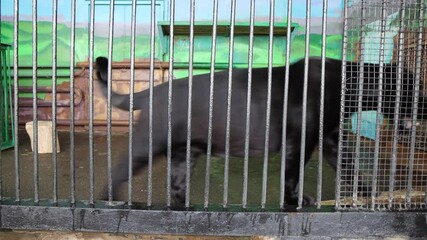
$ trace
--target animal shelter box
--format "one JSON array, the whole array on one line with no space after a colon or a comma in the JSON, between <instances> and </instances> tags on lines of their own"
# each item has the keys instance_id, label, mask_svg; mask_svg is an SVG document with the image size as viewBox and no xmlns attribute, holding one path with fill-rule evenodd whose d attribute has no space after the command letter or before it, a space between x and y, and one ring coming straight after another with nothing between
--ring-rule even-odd
<instances>
[{"instance_id":1,"label":"animal shelter box","mask_svg":"<svg viewBox=\"0 0 427 240\"><path fill-rule=\"evenodd\" d=\"M38 128L38 153L53 153L53 142L52 140L54 136L56 139L56 149L59 154L60 150L60 147L59 140L57 132L53 132L53 126L51 121L39 121L37 122ZM34 138L33 140L34 134L34 123L32 120L31 122L27 122L25 127L31 141L31 148L33 152L34 150Z\"/></svg>"}]
</instances>

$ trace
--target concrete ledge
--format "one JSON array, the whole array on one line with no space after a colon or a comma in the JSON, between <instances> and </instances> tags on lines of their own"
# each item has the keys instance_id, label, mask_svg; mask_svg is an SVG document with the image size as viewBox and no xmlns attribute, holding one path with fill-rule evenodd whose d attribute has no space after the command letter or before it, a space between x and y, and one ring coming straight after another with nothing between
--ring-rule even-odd
<instances>
[{"instance_id":1,"label":"concrete ledge","mask_svg":"<svg viewBox=\"0 0 427 240\"><path fill-rule=\"evenodd\" d=\"M96 232L162 234L234 236L265 236L288 237L344 237L359 238L380 236L385 237L407 236L420 238L427 236L427 230L426 213L406 212L348 212L316 213L287 213L247 212L194 212L160 211L113 209L76 208L58 207L14 206L2 205L1 210L1 229L39 230L50 230Z\"/></svg>"}]
</instances>

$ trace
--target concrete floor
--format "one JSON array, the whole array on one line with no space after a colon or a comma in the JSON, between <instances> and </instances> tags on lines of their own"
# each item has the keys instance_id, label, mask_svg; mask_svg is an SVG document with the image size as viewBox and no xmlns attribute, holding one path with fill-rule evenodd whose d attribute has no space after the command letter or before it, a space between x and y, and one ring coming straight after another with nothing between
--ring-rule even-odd
<instances>
[{"instance_id":1,"label":"concrete floor","mask_svg":"<svg viewBox=\"0 0 427 240\"><path fill-rule=\"evenodd\" d=\"M81 200L89 200L89 137L87 131L80 131L75 134L75 165L76 199ZM20 191L21 199L34 198L34 155L31 149L30 140L26 132L22 131L19 135ZM61 152L57 154L57 190L59 199L70 199L70 140L68 131L59 131L59 139ZM107 137L104 131L94 133L94 187L95 199L99 199L101 192L107 181ZM38 154L38 186L40 199L51 199L53 195L53 171L52 154ZM2 164L2 197L15 197L15 178L14 149L9 149L1 152ZM229 204L237 204L241 203L243 179L243 160L239 158L232 158L230 162L229 181ZM261 201L262 165L262 159L252 159L249 163L249 176L248 183L250 191L248 195L248 204L259 205ZM160 158L153 163L153 203L161 205L165 203L166 167L166 158ZM280 156L273 156L269 161L267 203L278 206L280 190ZM212 162L210 200L211 204L222 204L224 159L215 157ZM201 157L198 161L192 178L191 193L191 204L202 204L204 199L205 157ZM133 202L146 202L147 196L147 173L144 171L133 178ZM114 132L112 139L112 155L113 167L117 163L123 152L127 150L128 142L126 133ZM323 200L334 199L335 174L329 166L324 165ZM315 197L317 173L317 161L310 162L306 169L305 193ZM127 183L122 187L121 200L127 200Z\"/></svg>"}]
</instances>

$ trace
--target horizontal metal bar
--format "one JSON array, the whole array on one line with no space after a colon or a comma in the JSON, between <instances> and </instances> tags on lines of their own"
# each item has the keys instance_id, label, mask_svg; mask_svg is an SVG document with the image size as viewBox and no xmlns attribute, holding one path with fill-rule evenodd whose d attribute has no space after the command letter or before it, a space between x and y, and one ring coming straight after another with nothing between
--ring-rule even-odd
<instances>
[{"instance_id":1,"label":"horizontal metal bar","mask_svg":"<svg viewBox=\"0 0 427 240\"><path fill-rule=\"evenodd\" d=\"M39 65L36 67L40 70L50 70L52 69L52 65ZM34 67L32 66L19 65L18 68L18 70L30 70ZM58 71L59 70L62 70L67 71L65 70L70 70L70 66L57 66ZM77 69L79 68L74 68Z\"/></svg>"},{"instance_id":2,"label":"horizontal metal bar","mask_svg":"<svg viewBox=\"0 0 427 240\"><path fill-rule=\"evenodd\" d=\"M343 237L360 238L376 236L389 237L401 236L414 237L424 237L427 233L426 213L404 212L334 212L312 213L294 213L290 214L282 212L273 213L263 212L203 212L149 211L122 209L96 209L84 208L11 206L4 206L0 209L1 229L45 230L94 231L121 233L179 234L191 234L239 236L264 235L293 238L309 237L319 239L330 239L334 237ZM364 221L357 221L353 219L364 219Z\"/></svg>"},{"instance_id":3,"label":"horizontal metal bar","mask_svg":"<svg viewBox=\"0 0 427 240\"><path fill-rule=\"evenodd\" d=\"M128 127L129 123L129 121L127 120L115 120L112 124L113 126L118 127ZM88 126L90 125L90 121L88 120L80 120L76 119L74 120L75 124L73 125L78 126ZM69 126L70 124L70 119L58 119L57 121L57 125L60 126ZM105 126L107 125L105 120L94 120L93 119L92 124L93 127L97 126ZM24 119L20 119L18 123L20 124L18 125L25 125L28 121ZM23 107L19 106L21 110L21 108Z\"/></svg>"}]
</instances>

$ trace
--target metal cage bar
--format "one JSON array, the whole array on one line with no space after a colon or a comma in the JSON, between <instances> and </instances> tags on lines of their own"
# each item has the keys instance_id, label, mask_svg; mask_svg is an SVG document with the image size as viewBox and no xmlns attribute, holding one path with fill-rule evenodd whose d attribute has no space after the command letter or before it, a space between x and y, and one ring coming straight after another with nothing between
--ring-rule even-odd
<instances>
[{"instance_id":1,"label":"metal cage bar","mask_svg":"<svg viewBox=\"0 0 427 240\"><path fill-rule=\"evenodd\" d=\"M52 132L55 137L57 130L57 123L56 125L57 119L57 24L58 4L57 0L53 0L53 4L52 27ZM52 136L52 150L53 152L52 157L53 179L53 205L58 205L58 187L57 164L57 138Z\"/></svg>"},{"instance_id":2,"label":"metal cage bar","mask_svg":"<svg viewBox=\"0 0 427 240\"><path fill-rule=\"evenodd\" d=\"M14 108L13 118L14 124L13 134L15 135L14 160L14 166L15 188L15 203L19 205L21 200L20 181L20 173L19 144L19 137L18 135L19 131L19 127L17 123L19 122L19 109L18 105L19 101L18 95L19 93L18 72L18 68L19 58L18 53L19 45L18 47L19 33L19 0L14 0L14 37L13 48L14 52L13 61L13 86L14 98L13 102L15 107Z\"/></svg>"},{"instance_id":3,"label":"metal cage bar","mask_svg":"<svg viewBox=\"0 0 427 240\"><path fill-rule=\"evenodd\" d=\"M405 17L405 12L406 7L405 5L405 1L402 1L400 7L399 29L398 42L398 51L397 49L398 57L397 61L398 67L397 79L396 92L396 102L394 114L394 120L393 137L392 156L390 169L389 188L389 193L388 208L392 210L393 206L395 185L395 180L397 168L397 158L398 144L398 140L399 124L395 124L399 122L399 110L401 102L401 96L403 68L403 50L404 40L403 21Z\"/></svg>"},{"instance_id":4,"label":"metal cage bar","mask_svg":"<svg viewBox=\"0 0 427 240\"><path fill-rule=\"evenodd\" d=\"M266 205L267 197L267 190L268 164L269 154L270 132L271 105L272 85L272 72L273 50L273 45L274 37L273 39L274 21L274 14L275 0L270 0L269 19L269 35L268 58L268 77L267 82L268 86L267 93L266 119L265 134L264 153L263 166L263 178L261 206L262 209L265 209Z\"/></svg>"},{"instance_id":5,"label":"metal cage bar","mask_svg":"<svg viewBox=\"0 0 427 240\"><path fill-rule=\"evenodd\" d=\"M304 181L304 177L305 161L306 157L310 157L311 156L306 156L305 152L306 142L306 134L307 112L307 101L309 74L309 67L310 45L310 35L311 13L311 0L306 0L306 28L305 35L306 33L305 42L305 48L304 71L304 79L303 92L302 115L302 120L301 137L299 173L298 196L298 209L302 208L303 203Z\"/></svg>"},{"instance_id":6,"label":"metal cage bar","mask_svg":"<svg viewBox=\"0 0 427 240\"><path fill-rule=\"evenodd\" d=\"M107 82L108 87L107 92L108 92L107 101L107 171L108 193L108 200L110 205L112 205L113 195L113 191L115 191L118 189L113 189L112 168L111 147L112 147L111 142L111 134L112 136L111 127L112 127L111 122L111 110L112 106L111 102L112 94L112 70L113 48L114 26L114 0L110 0L109 24L108 45L108 58L110 59L108 62L108 77Z\"/></svg>"},{"instance_id":7,"label":"metal cage bar","mask_svg":"<svg viewBox=\"0 0 427 240\"><path fill-rule=\"evenodd\" d=\"M130 87L129 110L129 125L128 146L129 144L128 151L128 162L129 166L128 167L128 203L127 201L128 206L133 206L132 200L133 194L132 196L132 191L133 159L133 135L134 127L133 129L134 121L134 99L135 77L135 53L136 47L135 49L136 35L136 17L137 9L136 0L132 0L131 26L131 36L130 65Z\"/></svg>"},{"instance_id":8,"label":"metal cage bar","mask_svg":"<svg viewBox=\"0 0 427 240\"><path fill-rule=\"evenodd\" d=\"M250 124L251 108L250 110L252 91L252 80L253 58L254 32L253 31L254 26L254 22L255 0L251 0L250 11L250 23L249 40L248 63L248 79L247 98L246 103L247 101L247 106L245 128L245 153L244 158L243 181L242 207L244 210L247 206L248 190L248 179L249 157L250 133Z\"/></svg>"},{"instance_id":9,"label":"metal cage bar","mask_svg":"<svg viewBox=\"0 0 427 240\"><path fill-rule=\"evenodd\" d=\"M189 50L189 73L188 98L187 121L187 131L186 154L186 183L185 202L185 206L187 209L190 208L190 193L191 171L191 166L195 159L192 159L191 152L191 142L192 120L191 118L192 114L193 78L194 60L194 36L195 14L195 0L190 0L190 32L189 39L190 37Z\"/></svg>"},{"instance_id":10,"label":"metal cage bar","mask_svg":"<svg viewBox=\"0 0 427 240\"><path fill-rule=\"evenodd\" d=\"M232 90L233 74L234 44L235 28L235 24L236 6L235 1L232 2L231 13L230 35L229 48L228 76L227 97L227 102L226 125L225 148L224 175L224 179L223 202L223 208L227 210L228 204L229 172L230 150L230 138L231 116L231 110Z\"/></svg>"},{"instance_id":11,"label":"metal cage bar","mask_svg":"<svg viewBox=\"0 0 427 240\"><path fill-rule=\"evenodd\" d=\"M357 123L357 129L356 133L357 135L356 144L356 148L353 176L354 176L353 185L353 193L352 198L353 196L352 203L353 207L356 207L357 199L359 178L360 166L360 161L359 161L361 154L361 135L362 109L363 96L364 74L364 56L365 55L361 54L358 60L360 64L359 71L360 76L358 80L359 82L358 86L358 90ZM365 45L366 23L366 0L361 0L361 25L362 27L361 31L361 35L359 45L359 49L363 50Z\"/></svg>"},{"instance_id":12,"label":"metal cage bar","mask_svg":"<svg viewBox=\"0 0 427 240\"><path fill-rule=\"evenodd\" d=\"M6 118L7 114L2 112L8 112L8 108L3 111L4 107L5 109L6 103L3 103L4 99L3 94L8 95L6 93L2 93L6 90L3 86L3 77L5 74L4 68L6 68L2 66L6 66L6 56L5 58L6 53L4 51L2 47L0 49L0 68L1 66L0 73L0 126L4 127L3 123L5 122L4 118ZM0 172L2 172L3 165L2 164L3 156L2 158L3 137L3 132L4 131L0 130ZM0 176L0 204L3 200L3 178L4 177ZM8 89L9 87L9 80L8 78L7 83ZM1 34L1 29L0 31L0 36ZM0 2L0 6L1 8L1 4Z\"/></svg>"},{"instance_id":13,"label":"metal cage bar","mask_svg":"<svg viewBox=\"0 0 427 240\"><path fill-rule=\"evenodd\" d=\"M213 114L213 103L214 95L215 73L215 67L217 34L218 16L218 0L214 0L213 7L213 22L212 37L211 56L210 77L209 100L209 110L208 135L207 150L205 180L204 203L204 209L208 210L209 203L210 183L211 162L212 158L212 148Z\"/></svg>"},{"instance_id":14,"label":"metal cage bar","mask_svg":"<svg viewBox=\"0 0 427 240\"><path fill-rule=\"evenodd\" d=\"M149 146L148 177L148 185L147 204L150 208L152 204L152 181L153 155L153 99L154 91L153 93L154 83L154 69L155 47L155 23L156 19L155 6L155 1L151 1L150 30L150 64L149 87L149 130L148 128L149 134Z\"/></svg>"},{"instance_id":15,"label":"metal cage bar","mask_svg":"<svg viewBox=\"0 0 427 240\"><path fill-rule=\"evenodd\" d=\"M283 92L284 90L283 114L282 119L283 117L282 124L282 135L281 154L280 189L280 198L279 203L280 209L285 209L285 183L286 161L286 157L288 153L287 148L287 118L288 106L289 86L289 82L290 76L289 71L290 67L291 35L291 24L287 25L286 46L285 73L285 82ZM292 20L292 0L289 0L287 6L287 22L290 23Z\"/></svg>"},{"instance_id":16,"label":"metal cage bar","mask_svg":"<svg viewBox=\"0 0 427 240\"><path fill-rule=\"evenodd\" d=\"M344 123L345 109L345 101L346 77L347 53L345 50L348 46L348 32L349 28L348 13L348 1L343 1L343 34L342 49L343 47L342 56L341 81L341 88L340 111L339 131L338 144L338 151L336 172L335 187L335 209L339 210L342 209L341 200L341 191L342 165L343 161L342 161L344 153L343 144L345 127Z\"/></svg>"},{"instance_id":17,"label":"metal cage bar","mask_svg":"<svg viewBox=\"0 0 427 240\"><path fill-rule=\"evenodd\" d=\"M94 96L93 98L94 90L94 83L93 85L94 80L93 76L94 72L93 66L94 54L94 39L95 25L94 27L95 21L95 0L90 0L90 16L89 39L89 97L89 189L89 203L93 208L95 204L94 199Z\"/></svg>"},{"instance_id":18,"label":"metal cage bar","mask_svg":"<svg viewBox=\"0 0 427 240\"><path fill-rule=\"evenodd\" d=\"M318 159L317 185L316 204L318 209L321 209L322 193L323 161L323 135L324 121L324 117L325 81L326 54L326 43L327 21L327 14L328 0L323 0L322 10L322 38L321 61L321 80L320 103L319 130Z\"/></svg>"},{"instance_id":19,"label":"metal cage bar","mask_svg":"<svg viewBox=\"0 0 427 240\"><path fill-rule=\"evenodd\" d=\"M74 89L75 81L74 76L75 54L75 35L76 13L76 8L75 1L71 1L71 22L70 29L71 27L70 34L70 97L70 114L70 203L72 207L76 205L76 194L75 171L75 128L75 123L74 118L75 120L74 97L74 93L75 87Z\"/></svg>"},{"instance_id":20,"label":"metal cage bar","mask_svg":"<svg viewBox=\"0 0 427 240\"><path fill-rule=\"evenodd\" d=\"M33 0L32 5L32 13L33 17L32 28L32 60L33 64L32 73L32 89L33 111L33 160L34 164L33 168L34 180L34 201L36 205L39 203L39 172L38 165L39 167L38 150L39 141L38 136L38 117L37 94L37 62L38 58L37 48L38 50L37 43L37 0ZM17 126L19 124L16 122Z\"/></svg>"},{"instance_id":21,"label":"metal cage bar","mask_svg":"<svg viewBox=\"0 0 427 240\"><path fill-rule=\"evenodd\" d=\"M375 118L376 123L375 136L376 136L375 143L375 150L373 168L372 186L371 199L371 210L374 210L376 205L378 177L379 162L380 158L379 154L380 150L380 131L382 123L381 122L380 114L382 110L383 105L384 71L384 54L385 48L384 50L385 38L385 23L384 19L386 15L386 2L383 1L381 4L381 18L380 28L381 34L380 38L379 61L379 74L378 78L379 78L377 110L376 119Z\"/></svg>"},{"instance_id":22,"label":"metal cage bar","mask_svg":"<svg viewBox=\"0 0 427 240\"><path fill-rule=\"evenodd\" d=\"M171 168L172 146L172 111L173 87L172 83L173 79L174 50L174 33L175 11L175 0L170 0L170 28L169 51L170 49L169 58L169 64L168 87L168 126L167 149L167 171L166 178L167 176L166 183L166 207L170 210L171 204L171 176L172 172Z\"/></svg>"}]
</instances>

